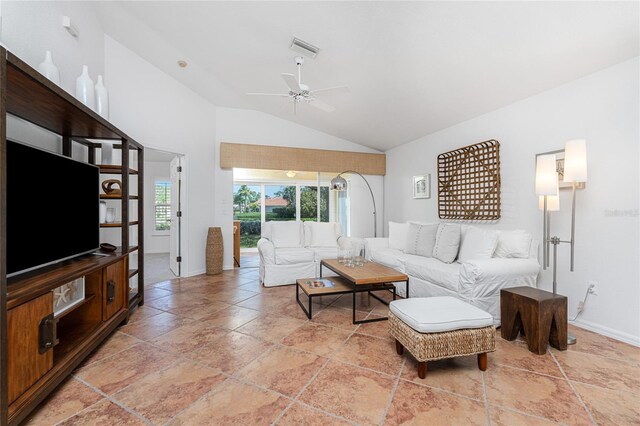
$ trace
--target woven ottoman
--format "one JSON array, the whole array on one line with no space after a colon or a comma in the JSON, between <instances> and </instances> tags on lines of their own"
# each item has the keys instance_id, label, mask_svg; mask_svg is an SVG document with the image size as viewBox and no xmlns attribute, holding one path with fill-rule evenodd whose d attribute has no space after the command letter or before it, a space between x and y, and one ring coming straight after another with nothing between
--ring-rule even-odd
<instances>
[{"instance_id":1,"label":"woven ottoman","mask_svg":"<svg viewBox=\"0 0 640 426\"><path fill-rule=\"evenodd\" d=\"M478 367L483 371L487 368L487 353L495 351L495 329L493 325L493 317L485 311L453 297L431 297L427 298L410 298L391 302L388 322L390 334L395 338L397 352L401 356L405 347L418 361L418 376L424 380L427 370L427 362L447 358L478 354Z\"/></svg>"}]
</instances>

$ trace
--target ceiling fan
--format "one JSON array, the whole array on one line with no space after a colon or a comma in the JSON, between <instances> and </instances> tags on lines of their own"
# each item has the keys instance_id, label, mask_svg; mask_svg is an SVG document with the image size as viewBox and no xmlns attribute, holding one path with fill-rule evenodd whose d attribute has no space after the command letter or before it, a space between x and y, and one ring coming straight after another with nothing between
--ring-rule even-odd
<instances>
[{"instance_id":1,"label":"ceiling fan","mask_svg":"<svg viewBox=\"0 0 640 426\"><path fill-rule=\"evenodd\" d=\"M316 96L323 96L349 92L349 86L340 86L313 90L307 85L302 83L301 78L301 68L304 63L304 57L300 56L294 58L298 69L298 79L292 74L284 73L280 74L289 88L289 92L285 94L267 93L247 93L247 95L267 96L288 97L293 100L294 110L294 115L296 112L297 103L304 102L325 112L331 112L335 111L335 107L326 103Z\"/></svg>"}]
</instances>

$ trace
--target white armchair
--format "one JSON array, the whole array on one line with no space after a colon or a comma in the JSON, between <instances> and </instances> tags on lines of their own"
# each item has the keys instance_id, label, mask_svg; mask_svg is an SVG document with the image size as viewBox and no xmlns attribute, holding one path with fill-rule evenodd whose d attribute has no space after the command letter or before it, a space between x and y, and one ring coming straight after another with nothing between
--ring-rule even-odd
<instances>
[{"instance_id":1,"label":"white armchair","mask_svg":"<svg viewBox=\"0 0 640 426\"><path fill-rule=\"evenodd\" d=\"M261 236L257 244L260 257L260 279L266 287L294 284L297 279L315 277L319 275L320 261L324 259L335 259L338 254L338 248L351 244L358 249L364 246L363 240L359 239L341 236L340 226L336 223L310 222L263 222Z\"/></svg>"}]
</instances>

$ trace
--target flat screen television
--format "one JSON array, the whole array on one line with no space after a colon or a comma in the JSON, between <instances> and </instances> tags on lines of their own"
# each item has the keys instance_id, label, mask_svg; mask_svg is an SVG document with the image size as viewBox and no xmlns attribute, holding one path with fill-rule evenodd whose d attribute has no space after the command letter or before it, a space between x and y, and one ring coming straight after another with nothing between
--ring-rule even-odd
<instances>
[{"instance_id":1,"label":"flat screen television","mask_svg":"<svg viewBox=\"0 0 640 426\"><path fill-rule=\"evenodd\" d=\"M99 248L99 167L17 142L7 140L7 193L6 208L7 234L6 238L7 276L12 276L95 251Z\"/></svg>"}]
</instances>

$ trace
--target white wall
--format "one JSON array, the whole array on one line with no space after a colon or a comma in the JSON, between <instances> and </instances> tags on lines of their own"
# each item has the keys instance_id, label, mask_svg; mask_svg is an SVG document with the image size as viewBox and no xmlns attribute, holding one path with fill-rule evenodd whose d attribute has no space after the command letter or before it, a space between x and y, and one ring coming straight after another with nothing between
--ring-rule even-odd
<instances>
[{"instance_id":1,"label":"white wall","mask_svg":"<svg viewBox=\"0 0 640 426\"><path fill-rule=\"evenodd\" d=\"M104 49L103 32L100 21L91 2L75 2L59 1L55 2L37 1L30 2L16 1L1 1L2 31L1 36L2 44L28 64L35 68L44 60L46 50L51 50L53 57L53 61L60 70L61 87L70 93L75 93L75 80L81 73L83 65L88 65L91 76L95 82L98 74L104 74ZM62 16L69 16L73 24L79 31L79 37L72 37L62 26Z\"/></svg>"},{"instance_id":2,"label":"white wall","mask_svg":"<svg viewBox=\"0 0 640 426\"><path fill-rule=\"evenodd\" d=\"M156 180L162 180L169 181L170 177L170 162L158 162L144 161L144 182L145 188L144 211L144 245L145 253L169 253L170 249L170 235L165 231L159 232L155 230L155 201L154 197Z\"/></svg>"},{"instance_id":3,"label":"white wall","mask_svg":"<svg viewBox=\"0 0 640 426\"><path fill-rule=\"evenodd\" d=\"M524 228L540 239L542 219L534 192L535 154L563 148L566 139L587 138L589 182L586 189L577 194L576 253L575 272L569 273L569 249L566 244L559 247L558 276L559 292L568 296L570 316L574 315L578 303L584 296L588 281L598 282L599 294L589 298L584 313L577 321L586 327L640 344L639 205L639 89L640 62L637 58L414 141L387 152L387 175L385 179L385 219L393 221L418 220L437 221L437 154L487 139L496 139L501 142L502 218L493 228ZM568 240L570 229L570 192L561 193L561 212L553 214L552 234ZM427 200L412 200L411 177L426 172L432 175L432 198ZM541 274L538 287L551 290L551 269Z\"/></svg>"},{"instance_id":4,"label":"white wall","mask_svg":"<svg viewBox=\"0 0 640 426\"><path fill-rule=\"evenodd\" d=\"M184 184L185 190L182 246L185 253L185 261L181 268L187 276L203 273L205 269L205 251L207 228L214 225L214 145L216 130L216 107L111 38L105 35L105 70L107 86L110 92L111 112L111 121L133 138L144 145L185 155L184 160Z\"/></svg>"},{"instance_id":5,"label":"white wall","mask_svg":"<svg viewBox=\"0 0 640 426\"><path fill-rule=\"evenodd\" d=\"M88 65L90 73L95 82L98 74L104 74L104 53L103 34L99 19L95 16L93 6L84 2L30 2L0 1L1 30L0 35L0 43L35 69L44 59L46 50L52 51L54 63L59 67L62 88L73 94L75 90L75 82L82 70L82 65ZM61 137L11 116L7 123L7 136L55 152L61 153ZM81 37L73 38L62 26L62 19L65 15L71 17L74 24L80 31ZM87 151L75 144L74 149L74 158L84 159Z\"/></svg>"},{"instance_id":6,"label":"white wall","mask_svg":"<svg viewBox=\"0 0 640 426\"><path fill-rule=\"evenodd\" d=\"M218 156L220 142L242 143L307 148L361 152L379 152L370 148L348 141L257 111L227 108L217 108L216 145L216 152ZM223 228L223 237L225 242L224 268L233 268L232 246L233 240L232 222L233 218L233 171L229 169L221 169L216 158L215 171L216 192L215 223ZM373 231L372 214L368 207L371 202L366 188L363 183L353 187L352 197L365 197L363 204L358 201L358 206L354 208L355 201L352 201L352 234L356 236L371 235ZM367 176L379 204L378 229L381 233L383 220L382 208L383 192L383 176ZM358 207L362 205L368 206L364 212ZM352 180L357 183L357 176Z\"/></svg>"}]
</instances>

